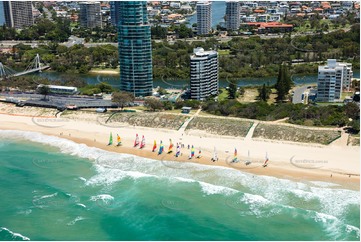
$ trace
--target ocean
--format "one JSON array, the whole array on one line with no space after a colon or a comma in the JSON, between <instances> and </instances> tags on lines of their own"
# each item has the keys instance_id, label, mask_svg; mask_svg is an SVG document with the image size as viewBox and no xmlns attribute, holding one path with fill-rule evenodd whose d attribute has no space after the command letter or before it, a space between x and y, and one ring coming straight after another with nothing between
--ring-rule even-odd
<instances>
[{"instance_id":1,"label":"ocean","mask_svg":"<svg viewBox=\"0 0 361 242\"><path fill-rule=\"evenodd\" d=\"M306 181L298 182L266 176L259 176L229 168L168 161L158 161L125 154L117 154L73 142L68 140L33 132L7 131L0 131L0 240L356 240L360 240L360 191L343 189L338 184L316 181Z\"/></svg>"}]
</instances>

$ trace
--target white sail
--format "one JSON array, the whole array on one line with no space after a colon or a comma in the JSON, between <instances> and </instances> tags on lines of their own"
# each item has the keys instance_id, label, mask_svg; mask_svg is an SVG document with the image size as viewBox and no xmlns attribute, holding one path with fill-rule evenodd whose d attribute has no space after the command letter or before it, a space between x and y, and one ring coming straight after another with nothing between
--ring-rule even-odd
<instances>
[{"instance_id":1,"label":"white sail","mask_svg":"<svg viewBox=\"0 0 361 242\"><path fill-rule=\"evenodd\" d=\"M216 148L215 146L214 149L212 161L217 161L218 160Z\"/></svg>"}]
</instances>

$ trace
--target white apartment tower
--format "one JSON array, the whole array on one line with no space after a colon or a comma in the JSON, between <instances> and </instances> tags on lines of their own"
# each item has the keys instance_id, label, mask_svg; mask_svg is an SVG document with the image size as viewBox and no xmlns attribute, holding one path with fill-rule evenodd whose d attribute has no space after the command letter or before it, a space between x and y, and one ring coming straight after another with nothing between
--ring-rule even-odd
<instances>
[{"instance_id":1,"label":"white apartment tower","mask_svg":"<svg viewBox=\"0 0 361 242\"><path fill-rule=\"evenodd\" d=\"M79 17L80 21L80 25L83 27L88 28L102 27L102 20L100 2L81 2L79 3L80 9Z\"/></svg>"},{"instance_id":2,"label":"white apartment tower","mask_svg":"<svg viewBox=\"0 0 361 242\"><path fill-rule=\"evenodd\" d=\"M197 16L197 33L198 35L202 35L209 34L210 30L211 32L212 13L211 2L205 1L200 1L202 2L197 2L196 8Z\"/></svg>"},{"instance_id":3,"label":"white apartment tower","mask_svg":"<svg viewBox=\"0 0 361 242\"><path fill-rule=\"evenodd\" d=\"M317 94L317 101L324 102L333 102L341 98L342 89L349 90L351 83L351 79L353 74L352 69L352 64L346 63L337 62L336 59L327 59L327 65L318 67L318 71Z\"/></svg>"},{"instance_id":4,"label":"white apartment tower","mask_svg":"<svg viewBox=\"0 0 361 242\"><path fill-rule=\"evenodd\" d=\"M194 49L193 53L190 57L190 76L191 74L190 83L191 99L203 100L207 99L211 95L217 95L219 86L218 81L218 53L212 50L210 51L204 51L204 49L199 47Z\"/></svg>"},{"instance_id":5,"label":"white apartment tower","mask_svg":"<svg viewBox=\"0 0 361 242\"><path fill-rule=\"evenodd\" d=\"M233 1L226 1L226 12L225 16L226 28L228 30L236 31L239 29L240 23L240 2L238 1Z\"/></svg>"}]
</instances>

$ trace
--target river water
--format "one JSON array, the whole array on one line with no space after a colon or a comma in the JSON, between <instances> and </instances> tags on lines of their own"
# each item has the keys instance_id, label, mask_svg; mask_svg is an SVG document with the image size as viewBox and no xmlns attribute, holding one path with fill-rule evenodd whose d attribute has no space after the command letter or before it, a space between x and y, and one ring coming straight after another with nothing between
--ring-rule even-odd
<instances>
[{"instance_id":1,"label":"river water","mask_svg":"<svg viewBox=\"0 0 361 242\"><path fill-rule=\"evenodd\" d=\"M49 71L39 73L33 75L47 78L50 80L63 80L70 77L74 78L79 78L85 80L89 84L95 84L99 83L104 82L111 84L115 88L119 87L120 80L119 75L99 74L68 74ZM276 77L266 77L262 78L242 78L238 80L238 86L242 87L259 86L265 84L272 85L276 83ZM189 80L171 79L164 80L158 79L154 79L154 87L171 88L181 88L189 86ZM317 81L317 75L295 75L291 77L295 85L315 84ZM229 86L229 81L225 80L219 80L219 87L225 87ZM354 78L360 78L360 72L354 72Z\"/></svg>"},{"instance_id":2,"label":"river water","mask_svg":"<svg viewBox=\"0 0 361 242\"><path fill-rule=\"evenodd\" d=\"M219 23L224 22L224 18L226 7L226 5L224 1L213 1L212 4L212 27L215 28ZM188 24L188 26L191 26L192 24L197 22L197 19L196 14L195 14L187 18Z\"/></svg>"}]
</instances>

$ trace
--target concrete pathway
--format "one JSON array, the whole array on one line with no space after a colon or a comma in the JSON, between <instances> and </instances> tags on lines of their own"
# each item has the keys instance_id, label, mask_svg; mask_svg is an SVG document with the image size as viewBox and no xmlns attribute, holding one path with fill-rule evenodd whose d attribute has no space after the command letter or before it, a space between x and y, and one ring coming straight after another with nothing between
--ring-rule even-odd
<instances>
[{"instance_id":1,"label":"concrete pathway","mask_svg":"<svg viewBox=\"0 0 361 242\"><path fill-rule=\"evenodd\" d=\"M335 140L331 143L330 144L330 145L335 146L347 146L348 142L349 134L342 130L341 133L341 137Z\"/></svg>"},{"instance_id":2,"label":"concrete pathway","mask_svg":"<svg viewBox=\"0 0 361 242\"><path fill-rule=\"evenodd\" d=\"M260 122L254 122L252 126L249 130L245 138L245 140L251 140L253 136L253 135L255 129L259 123Z\"/></svg>"},{"instance_id":3,"label":"concrete pathway","mask_svg":"<svg viewBox=\"0 0 361 242\"><path fill-rule=\"evenodd\" d=\"M188 120L184 122L182 126L179 128L178 132L183 134L185 131L188 125L192 120L194 117L198 116L199 112L200 114L201 109L198 109L196 113L192 116L189 118L188 119Z\"/></svg>"}]
</instances>

